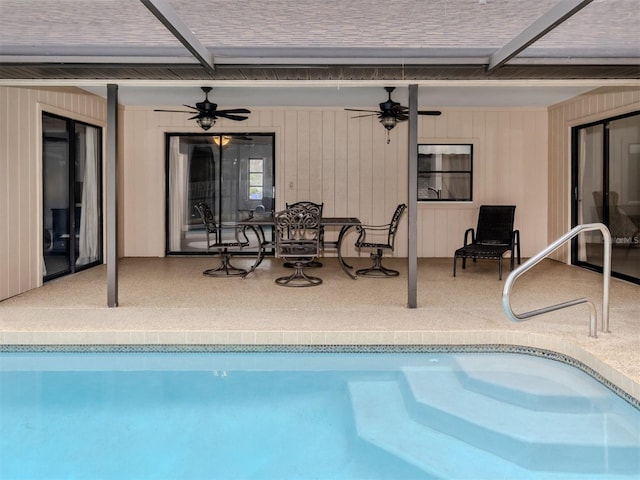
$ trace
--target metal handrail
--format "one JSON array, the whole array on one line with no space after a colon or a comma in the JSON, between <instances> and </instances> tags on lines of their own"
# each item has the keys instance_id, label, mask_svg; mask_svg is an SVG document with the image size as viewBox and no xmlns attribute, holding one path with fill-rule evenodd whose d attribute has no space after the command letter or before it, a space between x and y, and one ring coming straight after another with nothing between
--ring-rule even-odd
<instances>
[{"instance_id":1,"label":"metal handrail","mask_svg":"<svg viewBox=\"0 0 640 480\"><path fill-rule=\"evenodd\" d=\"M602 322L601 330L609 334L609 290L611 271L611 235L608 228L603 223L591 223L577 226L551 244L541 252L531 258L511 272L505 282L502 298L503 308L509 319L516 322L524 321L534 316L585 303L589 306L590 314L590 337L597 337L597 330L596 309L594 304L585 298L581 298L519 314L514 313L510 305L510 298L512 287L516 279L563 245L582 232L600 230L604 238L603 281Z\"/></svg>"}]
</instances>

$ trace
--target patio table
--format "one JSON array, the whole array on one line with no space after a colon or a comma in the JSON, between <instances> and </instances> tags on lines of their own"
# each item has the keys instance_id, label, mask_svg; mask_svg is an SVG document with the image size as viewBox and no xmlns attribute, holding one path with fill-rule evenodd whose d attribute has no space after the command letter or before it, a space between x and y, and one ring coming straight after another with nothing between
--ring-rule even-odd
<instances>
[{"instance_id":1,"label":"patio table","mask_svg":"<svg viewBox=\"0 0 640 480\"><path fill-rule=\"evenodd\" d=\"M334 241L327 241L323 242L323 248L336 248L338 260L343 271L352 279L357 279L357 277L352 271L353 267L345 262L341 252L342 242L349 229L356 226L361 225L361 221L355 217L322 217L321 222L322 227L340 227L338 238ZM265 255L266 248L274 242L266 240L263 227L268 226L275 227L275 220L273 216L260 216L258 217L252 217L238 222L238 225L248 228L252 228L255 232L259 232L258 236L259 246L258 258L248 273L252 273L262 261Z\"/></svg>"}]
</instances>

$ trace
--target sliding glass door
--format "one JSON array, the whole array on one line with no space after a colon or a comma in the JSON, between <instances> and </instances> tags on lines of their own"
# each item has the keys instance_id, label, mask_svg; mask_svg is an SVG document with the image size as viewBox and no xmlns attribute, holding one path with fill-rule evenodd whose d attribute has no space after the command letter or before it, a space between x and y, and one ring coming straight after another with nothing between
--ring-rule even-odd
<instances>
[{"instance_id":1,"label":"sliding glass door","mask_svg":"<svg viewBox=\"0 0 640 480\"><path fill-rule=\"evenodd\" d=\"M218 222L236 222L252 215L271 214L274 204L274 134L167 134L167 232L166 253L207 253L206 238L202 222L194 207L199 202L207 203ZM265 233L269 241L272 233L268 228Z\"/></svg>"},{"instance_id":2,"label":"sliding glass door","mask_svg":"<svg viewBox=\"0 0 640 480\"><path fill-rule=\"evenodd\" d=\"M612 237L612 274L640 284L640 113L631 114L573 128L573 181L575 195L573 213L574 225L589 223L604 223L610 230ZM601 271L603 264L602 249L602 236L598 231L581 234L574 242L572 263Z\"/></svg>"},{"instance_id":3,"label":"sliding glass door","mask_svg":"<svg viewBox=\"0 0 640 480\"><path fill-rule=\"evenodd\" d=\"M43 276L46 281L102 262L101 193L102 132L100 128L43 112L42 123L43 163L42 167L43 183Z\"/></svg>"}]
</instances>

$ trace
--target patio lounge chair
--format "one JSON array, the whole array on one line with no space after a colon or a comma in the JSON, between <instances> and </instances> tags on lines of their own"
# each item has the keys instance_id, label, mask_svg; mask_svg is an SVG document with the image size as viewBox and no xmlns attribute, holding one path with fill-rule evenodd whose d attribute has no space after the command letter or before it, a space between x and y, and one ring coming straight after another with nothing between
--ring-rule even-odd
<instances>
[{"instance_id":1,"label":"patio lounge chair","mask_svg":"<svg viewBox=\"0 0 640 480\"><path fill-rule=\"evenodd\" d=\"M317 208L307 205L296 205L288 208L275 214L276 246L276 252L277 256L293 267L294 271L289 277L278 277L275 281L280 286L300 287L316 286L322 284L322 279L308 275L304 272L304 268L309 266L319 254L320 250L321 222L321 213Z\"/></svg>"},{"instance_id":2,"label":"patio lounge chair","mask_svg":"<svg viewBox=\"0 0 640 480\"><path fill-rule=\"evenodd\" d=\"M470 228L465 231L464 246L455 251L453 262L453 276L456 277L456 264L458 258L462 258L462 269L466 268L466 258L472 258L474 262L478 259L497 259L499 266L499 279L502 280L502 257L507 251L511 251L510 264L510 270L514 269L514 253L517 253L517 262L521 264L519 231L513 229L514 223L515 206L491 205L481 205L479 211L477 229Z\"/></svg>"},{"instance_id":3,"label":"patio lounge chair","mask_svg":"<svg viewBox=\"0 0 640 480\"><path fill-rule=\"evenodd\" d=\"M398 271L386 268L382 264L382 257L385 250L393 252L395 238L401 216L406 208L406 204L400 204L396 209L389 224L381 225L360 225L356 227L359 233L358 237L355 244L356 248L360 249L364 248L373 250L370 255L373 261L373 265L369 268L357 270L355 275L364 276L369 276L381 278L388 277L394 277L399 275Z\"/></svg>"},{"instance_id":4,"label":"patio lounge chair","mask_svg":"<svg viewBox=\"0 0 640 480\"><path fill-rule=\"evenodd\" d=\"M218 277L244 276L248 274L248 270L239 268L232 265L230 261L232 254L228 249L240 249L249 245L249 241L245 233L243 228L235 225L225 225L216 222L212 213L207 203L199 202L194 207L201 217L205 227L207 242L207 251L215 250L220 257L220 266L206 270L202 273L207 276Z\"/></svg>"}]
</instances>

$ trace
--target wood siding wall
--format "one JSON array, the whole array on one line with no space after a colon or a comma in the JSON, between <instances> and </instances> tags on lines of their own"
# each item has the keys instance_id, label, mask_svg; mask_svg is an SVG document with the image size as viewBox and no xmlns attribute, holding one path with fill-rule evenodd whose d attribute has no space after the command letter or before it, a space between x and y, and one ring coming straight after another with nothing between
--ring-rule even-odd
<instances>
[{"instance_id":1,"label":"wood siding wall","mask_svg":"<svg viewBox=\"0 0 640 480\"><path fill-rule=\"evenodd\" d=\"M550 107L549 112L549 165L548 174L549 196L549 208L546 216L549 234L548 239L548 244L560 237L572 228L571 221L571 128L577 126L631 112L640 109L640 88L620 88L602 88ZM553 258L570 264L570 250L568 246L557 251Z\"/></svg>"},{"instance_id":2,"label":"wood siding wall","mask_svg":"<svg viewBox=\"0 0 640 480\"><path fill-rule=\"evenodd\" d=\"M366 223L380 224L387 223L397 204L407 201L408 190L407 149L407 123L400 123L391 133L391 142L387 145L385 130L374 118L354 119L341 108L251 108L252 113L247 121L241 123L221 120L208 132L276 132L276 209L296 200L323 201L325 214L356 216ZM478 205L500 203L517 205L515 226L521 230L523 255L531 255L545 246L547 239L547 142L548 130L546 109L444 109L441 117L419 117L418 141L422 143L474 143L474 201L466 203L420 203L418 207L418 256L423 257L450 257L462 243L465 228L475 227ZM153 112L151 108L129 107L124 109L123 154L124 256L163 256L165 233L165 132L200 132L199 128L183 114ZM407 256L407 216L401 222L395 255ZM353 238L347 238L344 255L354 256Z\"/></svg>"},{"instance_id":3,"label":"wood siding wall","mask_svg":"<svg viewBox=\"0 0 640 480\"><path fill-rule=\"evenodd\" d=\"M101 126L106 125L106 102L102 99L73 88L17 88L0 86L0 300L7 298L42 285L42 145L41 138L42 128L41 115L43 111Z\"/></svg>"}]
</instances>

